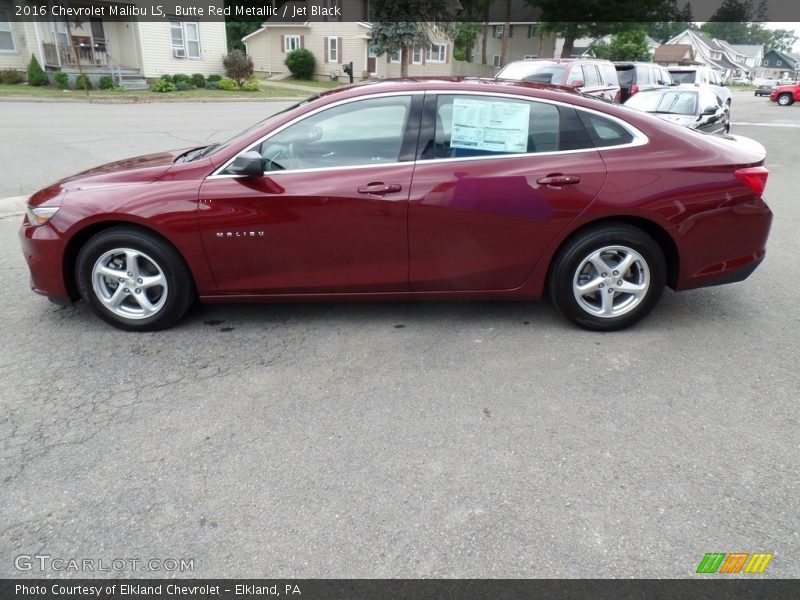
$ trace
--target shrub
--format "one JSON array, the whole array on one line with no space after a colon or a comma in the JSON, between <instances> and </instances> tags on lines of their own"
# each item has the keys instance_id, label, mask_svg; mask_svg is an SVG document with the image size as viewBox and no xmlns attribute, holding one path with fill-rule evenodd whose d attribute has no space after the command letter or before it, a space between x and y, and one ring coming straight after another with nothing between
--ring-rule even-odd
<instances>
[{"instance_id":1,"label":"shrub","mask_svg":"<svg viewBox=\"0 0 800 600\"><path fill-rule=\"evenodd\" d=\"M300 48L289 53L284 61L287 67L294 76L299 79L312 79L315 67L315 57L308 49Z\"/></svg>"},{"instance_id":2,"label":"shrub","mask_svg":"<svg viewBox=\"0 0 800 600\"><path fill-rule=\"evenodd\" d=\"M13 84L11 85L21 84L24 80L24 78L20 72L14 69L8 68L0 71L0 83L5 84Z\"/></svg>"},{"instance_id":3,"label":"shrub","mask_svg":"<svg viewBox=\"0 0 800 600\"><path fill-rule=\"evenodd\" d=\"M242 84L241 89L248 92L256 92L261 90L261 86L258 80L253 78L246 81Z\"/></svg>"},{"instance_id":4,"label":"shrub","mask_svg":"<svg viewBox=\"0 0 800 600\"><path fill-rule=\"evenodd\" d=\"M176 85L170 81L162 78L156 81L152 84L151 89L154 92L164 93L173 92L177 90Z\"/></svg>"},{"instance_id":5,"label":"shrub","mask_svg":"<svg viewBox=\"0 0 800 600\"><path fill-rule=\"evenodd\" d=\"M206 80L203 74L196 73L191 76L191 84L198 88L204 88L206 85Z\"/></svg>"},{"instance_id":6,"label":"shrub","mask_svg":"<svg viewBox=\"0 0 800 600\"><path fill-rule=\"evenodd\" d=\"M53 78L56 85L59 89L68 89L69 85L69 78L68 74L61 71L54 72Z\"/></svg>"},{"instance_id":7,"label":"shrub","mask_svg":"<svg viewBox=\"0 0 800 600\"><path fill-rule=\"evenodd\" d=\"M180 73L172 75L172 79L173 83L177 84L181 82L188 83L192 82L191 81L191 77L189 75L181 73Z\"/></svg>"},{"instance_id":8,"label":"shrub","mask_svg":"<svg viewBox=\"0 0 800 600\"><path fill-rule=\"evenodd\" d=\"M227 54L223 59L223 63L227 77L234 80L239 86L252 76L254 71L254 65L252 59L240 49L234 49ZM220 89L224 89L221 84Z\"/></svg>"},{"instance_id":9,"label":"shrub","mask_svg":"<svg viewBox=\"0 0 800 600\"><path fill-rule=\"evenodd\" d=\"M238 84L233 78L222 78L218 83L218 89L226 91L236 91L240 88Z\"/></svg>"},{"instance_id":10,"label":"shrub","mask_svg":"<svg viewBox=\"0 0 800 600\"><path fill-rule=\"evenodd\" d=\"M36 86L40 86L47 85L49 82L47 75L40 65L36 57L32 55L27 69L28 81L29 85Z\"/></svg>"},{"instance_id":11,"label":"shrub","mask_svg":"<svg viewBox=\"0 0 800 600\"><path fill-rule=\"evenodd\" d=\"M219 82L222 78L222 76L217 74L208 75L207 82Z\"/></svg>"},{"instance_id":12,"label":"shrub","mask_svg":"<svg viewBox=\"0 0 800 600\"><path fill-rule=\"evenodd\" d=\"M171 83L175 83L174 82L172 75L168 74L163 74L160 76L160 80L166 81Z\"/></svg>"},{"instance_id":13,"label":"shrub","mask_svg":"<svg viewBox=\"0 0 800 600\"><path fill-rule=\"evenodd\" d=\"M206 82L206 89L214 89L214 90L218 89L219 83L219 81L210 81L210 80Z\"/></svg>"},{"instance_id":14,"label":"shrub","mask_svg":"<svg viewBox=\"0 0 800 600\"><path fill-rule=\"evenodd\" d=\"M114 82L112 77L107 75L103 75L105 76L100 77L98 85L99 88L105 90L113 89L115 87Z\"/></svg>"},{"instance_id":15,"label":"shrub","mask_svg":"<svg viewBox=\"0 0 800 600\"><path fill-rule=\"evenodd\" d=\"M89 90L93 89L93 85L91 81L87 75L81 74L76 77L75 84L77 89Z\"/></svg>"},{"instance_id":16,"label":"shrub","mask_svg":"<svg viewBox=\"0 0 800 600\"><path fill-rule=\"evenodd\" d=\"M192 87L188 82L183 81L178 81L175 85L177 91L187 91L193 88Z\"/></svg>"}]
</instances>

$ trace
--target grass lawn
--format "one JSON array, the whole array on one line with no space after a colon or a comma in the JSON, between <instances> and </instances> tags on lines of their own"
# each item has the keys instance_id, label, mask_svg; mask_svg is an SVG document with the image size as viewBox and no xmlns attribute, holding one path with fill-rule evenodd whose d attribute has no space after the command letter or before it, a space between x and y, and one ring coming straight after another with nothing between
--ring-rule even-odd
<instances>
[{"instance_id":1,"label":"grass lawn","mask_svg":"<svg viewBox=\"0 0 800 600\"><path fill-rule=\"evenodd\" d=\"M158 93L147 90L89 90L89 99L99 100L140 101L179 101L183 99L198 99L215 100L238 99L242 98L251 99L278 97L305 97L310 94L302 90L275 87L265 88L256 92L246 92L242 91L232 92L217 90L198 89L165 93ZM39 87L23 85L12 85L0 84L0 98L23 97L50 99L69 99L86 100L86 93L82 90L72 90L64 91L48 86Z\"/></svg>"}]
</instances>

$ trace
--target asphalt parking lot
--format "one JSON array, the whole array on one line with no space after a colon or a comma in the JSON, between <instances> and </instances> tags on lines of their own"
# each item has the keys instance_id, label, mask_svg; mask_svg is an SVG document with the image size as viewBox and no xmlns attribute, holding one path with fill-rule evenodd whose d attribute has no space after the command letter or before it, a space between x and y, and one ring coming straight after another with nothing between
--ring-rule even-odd
<instances>
[{"instance_id":1,"label":"asphalt parking lot","mask_svg":"<svg viewBox=\"0 0 800 600\"><path fill-rule=\"evenodd\" d=\"M798 406L800 342L800 245L796 163L800 105L782 108L749 94L734 95L732 133L755 138L767 148L771 173L765 197L776 215L766 261L746 282L676 294L668 290L655 312L635 329L603 335L574 329L546 303L425 303L198 306L174 330L144 334L122 333L102 323L82 304L60 309L32 293L17 238L20 216L0 218L0 374L0 577L50 576L337 577L691 577L706 552L771 552L775 555L764 577L800 577L800 425ZM0 106L0 197L28 194L62 176L109 160L226 137L288 103L110 105L2 102ZM193 570L102 572L17 570L14 559L21 555L103 560L188 559Z\"/></svg>"}]
</instances>

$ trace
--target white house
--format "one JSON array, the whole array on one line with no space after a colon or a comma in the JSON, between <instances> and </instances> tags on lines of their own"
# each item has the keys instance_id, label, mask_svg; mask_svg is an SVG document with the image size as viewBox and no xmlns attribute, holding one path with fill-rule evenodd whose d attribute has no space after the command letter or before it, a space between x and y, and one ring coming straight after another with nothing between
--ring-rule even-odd
<instances>
[{"instance_id":1,"label":"white house","mask_svg":"<svg viewBox=\"0 0 800 600\"><path fill-rule=\"evenodd\" d=\"M703 64L717 71L725 79L737 76L748 76L753 69L746 64L747 56L743 53L736 50L724 40L710 38L701 32L688 29L667 41L665 45L690 45L694 55L694 61L698 64Z\"/></svg>"},{"instance_id":2,"label":"white house","mask_svg":"<svg viewBox=\"0 0 800 600\"><path fill-rule=\"evenodd\" d=\"M33 54L47 71L61 70L71 74L81 71L94 78L108 73L128 88L144 87L146 78L157 78L164 73L200 73L207 75L223 72L222 59L227 51L225 24L221 21L193 21L169 17L157 21L124 20L118 16L113 16L108 2L92 1L70 3L70 8L88 9L78 16L62 17L49 15L48 20L32 21L11 21L11 4L6 0L0 0L0 69L25 70ZM140 5L150 7L154 4L148 0L131 0L127 5ZM222 6L224 0L211 0L206 4Z\"/></svg>"}]
</instances>

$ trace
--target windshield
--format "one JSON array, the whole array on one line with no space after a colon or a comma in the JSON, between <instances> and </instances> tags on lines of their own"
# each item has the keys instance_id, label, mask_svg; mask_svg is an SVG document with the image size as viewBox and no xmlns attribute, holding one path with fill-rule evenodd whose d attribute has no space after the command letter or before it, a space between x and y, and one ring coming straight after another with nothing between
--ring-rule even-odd
<instances>
[{"instance_id":1,"label":"windshield","mask_svg":"<svg viewBox=\"0 0 800 600\"><path fill-rule=\"evenodd\" d=\"M261 127L285 113L312 102L318 99L320 95L314 95L284 109L270 116L240 132L222 144L217 144L208 146L201 156L211 156L226 149L238 141L238 139Z\"/></svg>"},{"instance_id":2,"label":"windshield","mask_svg":"<svg viewBox=\"0 0 800 600\"><path fill-rule=\"evenodd\" d=\"M631 97L624 105L648 112L655 113L664 113L686 115L696 115L697 92L693 90L671 90L669 91L641 92Z\"/></svg>"},{"instance_id":3,"label":"windshield","mask_svg":"<svg viewBox=\"0 0 800 600\"><path fill-rule=\"evenodd\" d=\"M510 64L498 73L497 78L527 81L539 83L556 84L560 84L563 80L565 70L567 66L558 64L548 63L539 63L531 61L532 62L519 62Z\"/></svg>"}]
</instances>

